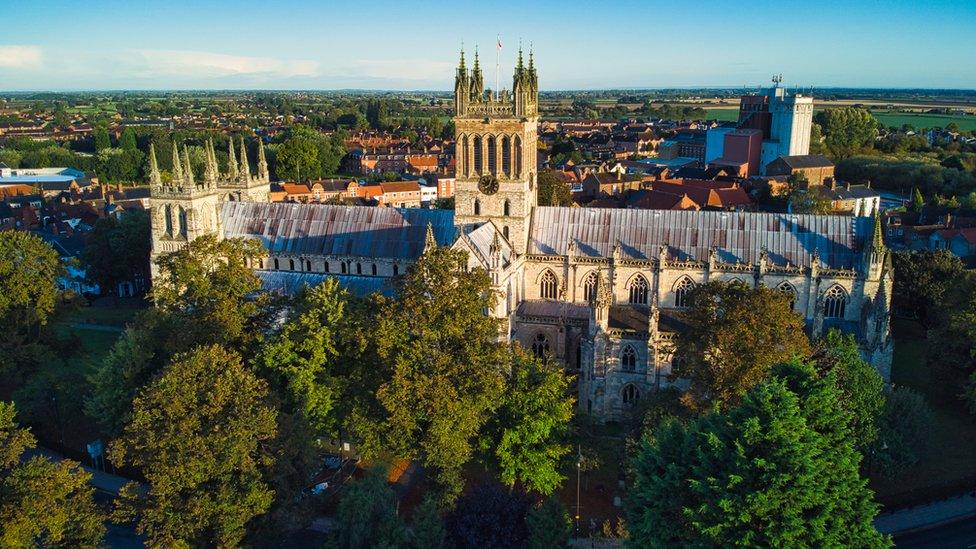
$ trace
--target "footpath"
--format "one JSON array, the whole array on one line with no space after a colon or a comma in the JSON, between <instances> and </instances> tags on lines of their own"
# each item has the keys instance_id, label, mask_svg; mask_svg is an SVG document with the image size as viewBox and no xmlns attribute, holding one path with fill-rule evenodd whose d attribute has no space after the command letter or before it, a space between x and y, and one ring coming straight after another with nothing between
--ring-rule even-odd
<instances>
[{"instance_id":1,"label":"footpath","mask_svg":"<svg viewBox=\"0 0 976 549\"><path fill-rule=\"evenodd\" d=\"M947 499L928 503L883 514L877 517L874 522L877 529L883 533L890 534L906 533L931 528L972 517L976 517L976 490L968 494Z\"/></svg>"}]
</instances>

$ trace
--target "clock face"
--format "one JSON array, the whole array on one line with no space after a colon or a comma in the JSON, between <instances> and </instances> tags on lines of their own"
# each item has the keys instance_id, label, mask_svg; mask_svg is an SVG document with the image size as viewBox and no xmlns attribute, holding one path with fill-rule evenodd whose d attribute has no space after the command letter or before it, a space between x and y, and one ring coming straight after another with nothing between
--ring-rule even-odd
<instances>
[{"instance_id":1,"label":"clock face","mask_svg":"<svg viewBox=\"0 0 976 549\"><path fill-rule=\"evenodd\" d=\"M483 175L479 181L478 187L481 192L487 195L491 195L495 194L498 190L499 186L497 178L491 175Z\"/></svg>"}]
</instances>

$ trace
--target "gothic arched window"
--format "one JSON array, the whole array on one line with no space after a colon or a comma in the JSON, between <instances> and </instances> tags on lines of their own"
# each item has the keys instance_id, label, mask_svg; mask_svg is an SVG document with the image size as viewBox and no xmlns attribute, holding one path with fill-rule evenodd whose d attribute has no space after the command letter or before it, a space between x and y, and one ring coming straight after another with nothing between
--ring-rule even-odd
<instances>
[{"instance_id":1,"label":"gothic arched window","mask_svg":"<svg viewBox=\"0 0 976 549\"><path fill-rule=\"evenodd\" d=\"M495 136L489 136L487 139L487 156L488 154L487 162L488 174L497 175L497 144Z\"/></svg>"},{"instance_id":2,"label":"gothic arched window","mask_svg":"<svg viewBox=\"0 0 976 549\"><path fill-rule=\"evenodd\" d=\"M375 263L371 265L371 274L374 276L378 275L377 274L377 266Z\"/></svg>"},{"instance_id":3,"label":"gothic arched window","mask_svg":"<svg viewBox=\"0 0 976 549\"><path fill-rule=\"evenodd\" d=\"M475 199L474 204L474 215L480 215L481 211L480 199Z\"/></svg>"},{"instance_id":4,"label":"gothic arched window","mask_svg":"<svg viewBox=\"0 0 976 549\"><path fill-rule=\"evenodd\" d=\"M508 136L504 136L501 143L502 149L502 172L507 176L511 176L511 141Z\"/></svg>"},{"instance_id":5,"label":"gothic arched window","mask_svg":"<svg viewBox=\"0 0 976 549\"><path fill-rule=\"evenodd\" d=\"M848 297L846 291L838 285L834 285L825 292L824 297L824 318L844 318L845 314Z\"/></svg>"},{"instance_id":6,"label":"gothic arched window","mask_svg":"<svg viewBox=\"0 0 976 549\"><path fill-rule=\"evenodd\" d=\"M347 272L347 265L345 261L341 262L341 272L342 274L346 274Z\"/></svg>"},{"instance_id":7,"label":"gothic arched window","mask_svg":"<svg viewBox=\"0 0 976 549\"><path fill-rule=\"evenodd\" d=\"M591 271L585 279L583 285L583 292L584 300L588 302L594 301L596 297L598 277L595 271Z\"/></svg>"},{"instance_id":8,"label":"gothic arched window","mask_svg":"<svg viewBox=\"0 0 976 549\"><path fill-rule=\"evenodd\" d=\"M535 357L542 359L546 359L550 351L549 337L545 333L539 332L532 341L532 350Z\"/></svg>"},{"instance_id":9,"label":"gothic arched window","mask_svg":"<svg viewBox=\"0 0 976 549\"><path fill-rule=\"evenodd\" d=\"M516 178L520 178L522 174L522 142L520 136L516 135L514 139L514 152L515 156L514 167L514 175Z\"/></svg>"},{"instance_id":10,"label":"gothic arched window","mask_svg":"<svg viewBox=\"0 0 976 549\"><path fill-rule=\"evenodd\" d=\"M461 139L461 144L459 158L463 167L463 171L466 175L470 175L470 168L468 164L469 158L469 152L468 137L464 135Z\"/></svg>"},{"instance_id":11,"label":"gothic arched window","mask_svg":"<svg viewBox=\"0 0 976 549\"><path fill-rule=\"evenodd\" d=\"M305 264L306 268L305 270L311 272L312 270L312 266L310 260L306 260Z\"/></svg>"},{"instance_id":12,"label":"gothic arched window","mask_svg":"<svg viewBox=\"0 0 976 549\"><path fill-rule=\"evenodd\" d=\"M327 260L323 262L323 266L325 274L330 272L330 268L329 263Z\"/></svg>"},{"instance_id":13,"label":"gothic arched window","mask_svg":"<svg viewBox=\"0 0 976 549\"><path fill-rule=\"evenodd\" d=\"M280 270L279 262L278 258L275 258L274 261L274 269L276 270Z\"/></svg>"},{"instance_id":14,"label":"gothic arched window","mask_svg":"<svg viewBox=\"0 0 976 549\"><path fill-rule=\"evenodd\" d=\"M398 264L394 264L393 267L393 274L394 276L398 276L399 274L399 268Z\"/></svg>"},{"instance_id":15,"label":"gothic arched window","mask_svg":"<svg viewBox=\"0 0 976 549\"><path fill-rule=\"evenodd\" d=\"M690 304L690 294L696 285L689 277L684 277L677 281L673 287L674 295L674 301L675 307L688 307Z\"/></svg>"},{"instance_id":16,"label":"gothic arched window","mask_svg":"<svg viewBox=\"0 0 976 549\"><path fill-rule=\"evenodd\" d=\"M507 198L504 202L503 207L503 215L506 216L510 216L511 214L511 207L510 202Z\"/></svg>"},{"instance_id":17,"label":"gothic arched window","mask_svg":"<svg viewBox=\"0 0 976 549\"><path fill-rule=\"evenodd\" d=\"M633 372L636 370L637 354L633 347L627 344L623 349L620 360L622 370L626 372Z\"/></svg>"},{"instance_id":18,"label":"gothic arched window","mask_svg":"<svg viewBox=\"0 0 976 549\"><path fill-rule=\"evenodd\" d=\"M165 219L165 234L168 236L173 236L172 206L167 203L164 207L163 211Z\"/></svg>"},{"instance_id":19,"label":"gothic arched window","mask_svg":"<svg viewBox=\"0 0 976 549\"><path fill-rule=\"evenodd\" d=\"M294 271L295 269L295 263L293 259L290 259L289 262L289 270Z\"/></svg>"},{"instance_id":20,"label":"gothic arched window","mask_svg":"<svg viewBox=\"0 0 976 549\"><path fill-rule=\"evenodd\" d=\"M789 302L789 306L790 310L794 310L797 298L797 291L793 285L788 282L784 281L776 289L783 294L788 298Z\"/></svg>"},{"instance_id":21,"label":"gothic arched window","mask_svg":"<svg viewBox=\"0 0 976 549\"><path fill-rule=\"evenodd\" d=\"M178 207L178 212L179 220L178 218L179 226L179 234L185 238L188 236L187 215L186 211L183 207Z\"/></svg>"},{"instance_id":22,"label":"gothic arched window","mask_svg":"<svg viewBox=\"0 0 976 549\"><path fill-rule=\"evenodd\" d=\"M629 303L640 305L647 305L648 301L648 288L649 286L646 278L642 275L638 274L631 281L629 289Z\"/></svg>"},{"instance_id":23,"label":"gothic arched window","mask_svg":"<svg viewBox=\"0 0 976 549\"><path fill-rule=\"evenodd\" d=\"M640 391L636 386L632 384L627 384L622 390L622 400L625 405L633 404L640 399Z\"/></svg>"},{"instance_id":24,"label":"gothic arched window","mask_svg":"<svg viewBox=\"0 0 976 549\"><path fill-rule=\"evenodd\" d=\"M356 264L356 274L361 275L362 273L362 264L358 262Z\"/></svg>"},{"instance_id":25,"label":"gothic arched window","mask_svg":"<svg viewBox=\"0 0 976 549\"><path fill-rule=\"evenodd\" d=\"M542 276L540 280L540 295L542 299L556 299L558 294L557 289L558 284L555 276L551 271L547 270Z\"/></svg>"},{"instance_id":26,"label":"gothic arched window","mask_svg":"<svg viewBox=\"0 0 976 549\"><path fill-rule=\"evenodd\" d=\"M476 136L473 140L473 166L475 175L481 175L483 167L482 150L482 140L480 136Z\"/></svg>"}]
</instances>

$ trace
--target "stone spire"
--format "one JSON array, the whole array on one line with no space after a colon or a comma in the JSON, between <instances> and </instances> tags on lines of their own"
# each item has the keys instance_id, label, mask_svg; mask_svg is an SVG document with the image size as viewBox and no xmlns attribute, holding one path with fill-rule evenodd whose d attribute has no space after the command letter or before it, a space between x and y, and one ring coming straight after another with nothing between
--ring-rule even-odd
<instances>
[{"instance_id":1,"label":"stone spire","mask_svg":"<svg viewBox=\"0 0 976 549\"><path fill-rule=\"evenodd\" d=\"M234 150L234 139L231 135L229 139L228 152L228 163L227 180L232 182L236 180L238 176L238 169L237 162Z\"/></svg>"},{"instance_id":2,"label":"stone spire","mask_svg":"<svg viewBox=\"0 0 976 549\"><path fill-rule=\"evenodd\" d=\"M427 254L437 248L437 243L433 231L432 224L428 221L426 232L425 242L423 250L423 254Z\"/></svg>"},{"instance_id":3,"label":"stone spire","mask_svg":"<svg viewBox=\"0 0 976 549\"><path fill-rule=\"evenodd\" d=\"M174 142L172 146L172 182L173 186L182 186L184 182L184 175L178 149L178 145Z\"/></svg>"},{"instance_id":4,"label":"stone spire","mask_svg":"<svg viewBox=\"0 0 976 549\"><path fill-rule=\"evenodd\" d=\"M195 184L194 179L192 167L189 156L187 147L184 143L183 150L183 154L184 174L187 187L193 188Z\"/></svg>"},{"instance_id":5,"label":"stone spire","mask_svg":"<svg viewBox=\"0 0 976 549\"><path fill-rule=\"evenodd\" d=\"M244 137L242 137L240 146L239 169L238 175L241 182L248 183L250 179L249 163L247 157L246 146Z\"/></svg>"},{"instance_id":6,"label":"stone spire","mask_svg":"<svg viewBox=\"0 0 976 549\"><path fill-rule=\"evenodd\" d=\"M482 72L480 67L479 54L476 46L475 53L474 66L472 70L470 89L471 97L473 101L480 102L484 100L484 85Z\"/></svg>"},{"instance_id":7,"label":"stone spire","mask_svg":"<svg viewBox=\"0 0 976 549\"><path fill-rule=\"evenodd\" d=\"M217 166L213 142L210 138L205 142L205 157L206 157L204 174L203 178L208 187L210 187L214 185L219 176Z\"/></svg>"},{"instance_id":8,"label":"stone spire","mask_svg":"<svg viewBox=\"0 0 976 549\"><path fill-rule=\"evenodd\" d=\"M149 155L149 182L151 186L156 187L161 186L162 183L155 152L154 145L150 142Z\"/></svg>"},{"instance_id":9,"label":"stone spire","mask_svg":"<svg viewBox=\"0 0 976 549\"><path fill-rule=\"evenodd\" d=\"M258 141L258 160L257 169L258 171L257 176L259 180L265 182L270 180L268 165L263 144L263 139L259 138Z\"/></svg>"}]
</instances>

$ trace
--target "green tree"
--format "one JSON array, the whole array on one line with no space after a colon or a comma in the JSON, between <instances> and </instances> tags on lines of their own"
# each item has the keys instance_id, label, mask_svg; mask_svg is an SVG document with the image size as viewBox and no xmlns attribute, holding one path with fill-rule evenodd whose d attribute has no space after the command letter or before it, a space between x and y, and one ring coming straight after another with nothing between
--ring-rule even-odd
<instances>
[{"instance_id":1,"label":"green tree","mask_svg":"<svg viewBox=\"0 0 976 549\"><path fill-rule=\"evenodd\" d=\"M148 280L150 247L150 229L149 216L143 212L135 210L123 215L121 220L111 216L99 220L88 234L81 257L82 261L86 267L86 277L99 285L103 292L115 294L119 283L138 279Z\"/></svg>"},{"instance_id":2,"label":"green tree","mask_svg":"<svg viewBox=\"0 0 976 549\"><path fill-rule=\"evenodd\" d=\"M696 287L690 294L690 308L681 315L688 329L678 333L675 346L678 365L673 369L675 377L690 380L690 388L684 399L691 408L702 410L712 403L723 405L732 403L765 378L774 365L796 356L807 357L810 352L809 342L804 332L804 319L790 308L790 296L768 287L750 288L741 283L710 282Z\"/></svg>"},{"instance_id":3,"label":"green tree","mask_svg":"<svg viewBox=\"0 0 976 549\"><path fill-rule=\"evenodd\" d=\"M454 547L476 549L474 548L498 549L524 546L529 536L526 520L526 516L531 506L529 498L522 492L515 490L509 490L496 483L485 483L465 492L447 518L448 531Z\"/></svg>"},{"instance_id":4,"label":"green tree","mask_svg":"<svg viewBox=\"0 0 976 549\"><path fill-rule=\"evenodd\" d=\"M307 288L297 297L297 304L279 333L264 346L258 360L259 371L283 397L286 410L292 413L300 413L317 433L332 433L337 424L333 411L339 388L329 374L329 367L337 359L336 330L343 317L347 295L335 279L329 279L314 288Z\"/></svg>"},{"instance_id":5,"label":"green tree","mask_svg":"<svg viewBox=\"0 0 976 549\"><path fill-rule=\"evenodd\" d=\"M878 123L868 110L854 107L829 108L815 114L815 120L822 128L826 134L824 142L826 148L830 154L839 159L848 158L863 151L871 149L878 134Z\"/></svg>"},{"instance_id":6,"label":"green tree","mask_svg":"<svg viewBox=\"0 0 976 549\"><path fill-rule=\"evenodd\" d=\"M875 369L861 358L858 344L853 335L842 333L836 330L829 330L826 339L818 343L817 362L818 370L824 374L832 374L837 383L837 392L840 405L846 410L851 421L850 426L856 448L860 451L867 450L878 438L878 422L885 407L884 380Z\"/></svg>"},{"instance_id":7,"label":"green tree","mask_svg":"<svg viewBox=\"0 0 976 549\"><path fill-rule=\"evenodd\" d=\"M16 412L13 403L0 402L0 547L98 547L105 533L104 516L93 501L94 488L89 484L90 474L81 469L77 463L67 460L56 463L37 455L21 464L24 450L35 447L35 440L28 430L19 428L15 421Z\"/></svg>"},{"instance_id":8,"label":"green tree","mask_svg":"<svg viewBox=\"0 0 976 549\"><path fill-rule=\"evenodd\" d=\"M406 531L402 522L397 513L396 497L392 489L387 485L385 468L373 468L362 480L351 483L345 490L336 512L338 527L336 534L336 541L339 549L364 549L378 547L396 548L406 546Z\"/></svg>"},{"instance_id":9,"label":"green tree","mask_svg":"<svg viewBox=\"0 0 976 549\"><path fill-rule=\"evenodd\" d=\"M94 138L94 143L95 151L99 152L105 149L111 148L111 141L107 130L104 126L100 126L95 129Z\"/></svg>"},{"instance_id":10,"label":"green tree","mask_svg":"<svg viewBox=\"0 0 976 549\"><path fill-rule=\"evenodd\" d=\"M119 139L119 146L122 150L133 152L138 151L136 135L134 130L131 126L124 129Z\"/></svg>"},{"instance_id":11,"label":"green tree","mask_svg":"<svg viewBox=\"0 0 976 549\"><path fill-rule=\"evenodd\" d=\"M625 501L632 546L847 546L870 547L890 546L891 540L876 531L871 521L879 510L858 471L860 458L851 441L846 414L838 402L833 380L816 378L813 368L798 362L777 368L774 377L752 388L739 403L723 412L716 411L685 424L671 419L640 441L632 462L634 481Z\"/></svg>"},{"instance_id":12,"label":"green tree","mask_svg":"<svg viewBox=\"0 0 976 549\"><path fill-rule=\"evenodd\" d=\"M366 366L383 376L375 395L379 409L361 413L359 427L366 455L375 455L385 449L401 457L418 459L426 469L443 499L449 502L462 488L461 468L472 458L475 440L497 405L505 384L501 369L506 362L505 348L498 342L500 323L482 312L493 307L495 298L490 289L490 280L484 270L462 271L463 253L445 248L433 248L425 252L399 281L397 298L383 302L376 325L372 328L377 347L377 362Z\"/></svg>"},{"instance_id":13,"label":"green tree","mask_svg":"<svg viewBox=\"0 0 976 549\"><path fill-rule=\"evenodd\" d=\"M892 297L892 305L896 311L916 318L925 329L934 327L941 318L944 311L951 309L952 304L947 302L949 291L958 285L964 273L964 265L960 259L947 250L919 251L893 253L892 259L895 273Z\"/></svg>"},{"instance_id":14,"label":"green tree","mask_svg":"<svg viewBox=\"0 0 976 549\"><path fill-rule=\"evenodd\" d=\"M529 512L526 519L529 532L528 547L534 549L567 548L572 533L573 527L571 518L565 507L557 497L549 497Z\"/></svg>"},{"instance_id":15,"label":"green tree","mask_svg":"<svg viewBox=\"0 0 976 549\"><path fill-rule=\"evenodd\" d=\"M65 273L60 258L54 249L37 236L25 231L0 231L0 319L4 321L5 328L0 336L0 369L19 363L27 349L38 340L41 327L45 325L53 312L61 294L57 280Z\"/></svg>"},{"instance_id":16,"label":"green tree","mask_svg":"<svg viewBox=\"0 0 976 549\"><path fill-rule=\"evenodd\" d=\"M814 122L811 126L811 130L809 154L823 154L825 151L825 147L823 141L823 134L821 126Z\"/></svg>"},{"instance_id":17,"label":"green tree","mask_svg":"<svg viewBox=\"0 0 976 549\"><path fill-rule=\"evenodd\" d=\"M915 465L920 459L932 440L931 432L933 424L937 421L931 408L923 396L914 390L904 387L896 387L887 393L884 403L883 413L879 419L879 435L870 452L871 460L871 471L878 471L883 477L894 477Z\"/></svg>"},{"instance_id":18,"label":"green tree","mask_svg":"<svg viewBox=\"0 0 976 549\"><path fill-rule=\"evenodd\" d=\"M301 136L292 136L279 145L275 153L275 172L278 179L299 181L317 178L321 175L319 155L319 150L314 140Z\"/></svg>"},{"instance_id":19,"label":"green tree","mask_svg":"<svg viewBox=\"0 0 976 549\"><path fill-rule=\"evenodd\" d=\"M511 367L507 377L506 386L494 418L485 431L489 433L482 445L492 449L492 456L498 465L502 483L510 487L519 482L527 488L549 496L566 478L559 472L560 460L570 452L571 448L564 440L572 415L574 401L569 393L569 380L557 364L547 364L517 348L513 354Z\"/></svg>"},{"instance_id":20,"label":"green tree","mask_svg":"<svg viewBox=\"0 0 976 549\"><path fill-rule=\"evenodd\" d=\"M426 497L423 501L414 511L411 524L410 546L416 549L440 549L445 546L447 533L435 499Z\"/></svg>"},{"instance_id":21,"label":"green tree","mask_svg":"<svg viewBox=\"0 0 976 549\"><path fill-rule=\"evenodd\" d=\"M919 189L913 189L911 202L909 206L909 210L915 212L921 212L924 207L925 201Z\"/></svg>"},{"instance_id":22,"label":"green tree","mask_svg":"<svg viewBox=\"0 0 976 549\"><path fill-rule=\"evenodd\" d=\"M833 209L831 200L821 193L819 188L811 189L797 189L791 192L788 197L791 212L799 214L812 214L823 215L830 214Z\"/></svg>"},{"instance_id":23,"label":"green tree","mask_svg":"<svg viewBox=\"0 0 976 549\"><path fill-rule=\"evenodd\" d=\"M151 383L134 401L132 419L121 437L110 445L109 456L116 465L131 465L141 470L148 483L148 491L143 494L133 482L125 486L120 496L117 519L137 522L137 531L147 536L149 544L165 546L215 543L221 546L237 545L245 535L248 521L268 510L274 494L262 479L262 470L274 463L267 444L275 438L276 411L266 404L267 386L245 368L239 355L217 346L207 346L176 357L160 377Z\"/></svg>"},{"instance_id":24,"label":"green tree","mask_svg":"<svg viewBox=\"0 0 976 549\"><path fill-rule=\"evenodd\" d=\"M537 177L538 191L537 195L538 205L543 206L567 206L572 204L572 194L568 184L555 172L551 170L542 170Z\"/></svg>"}]
</instances>

